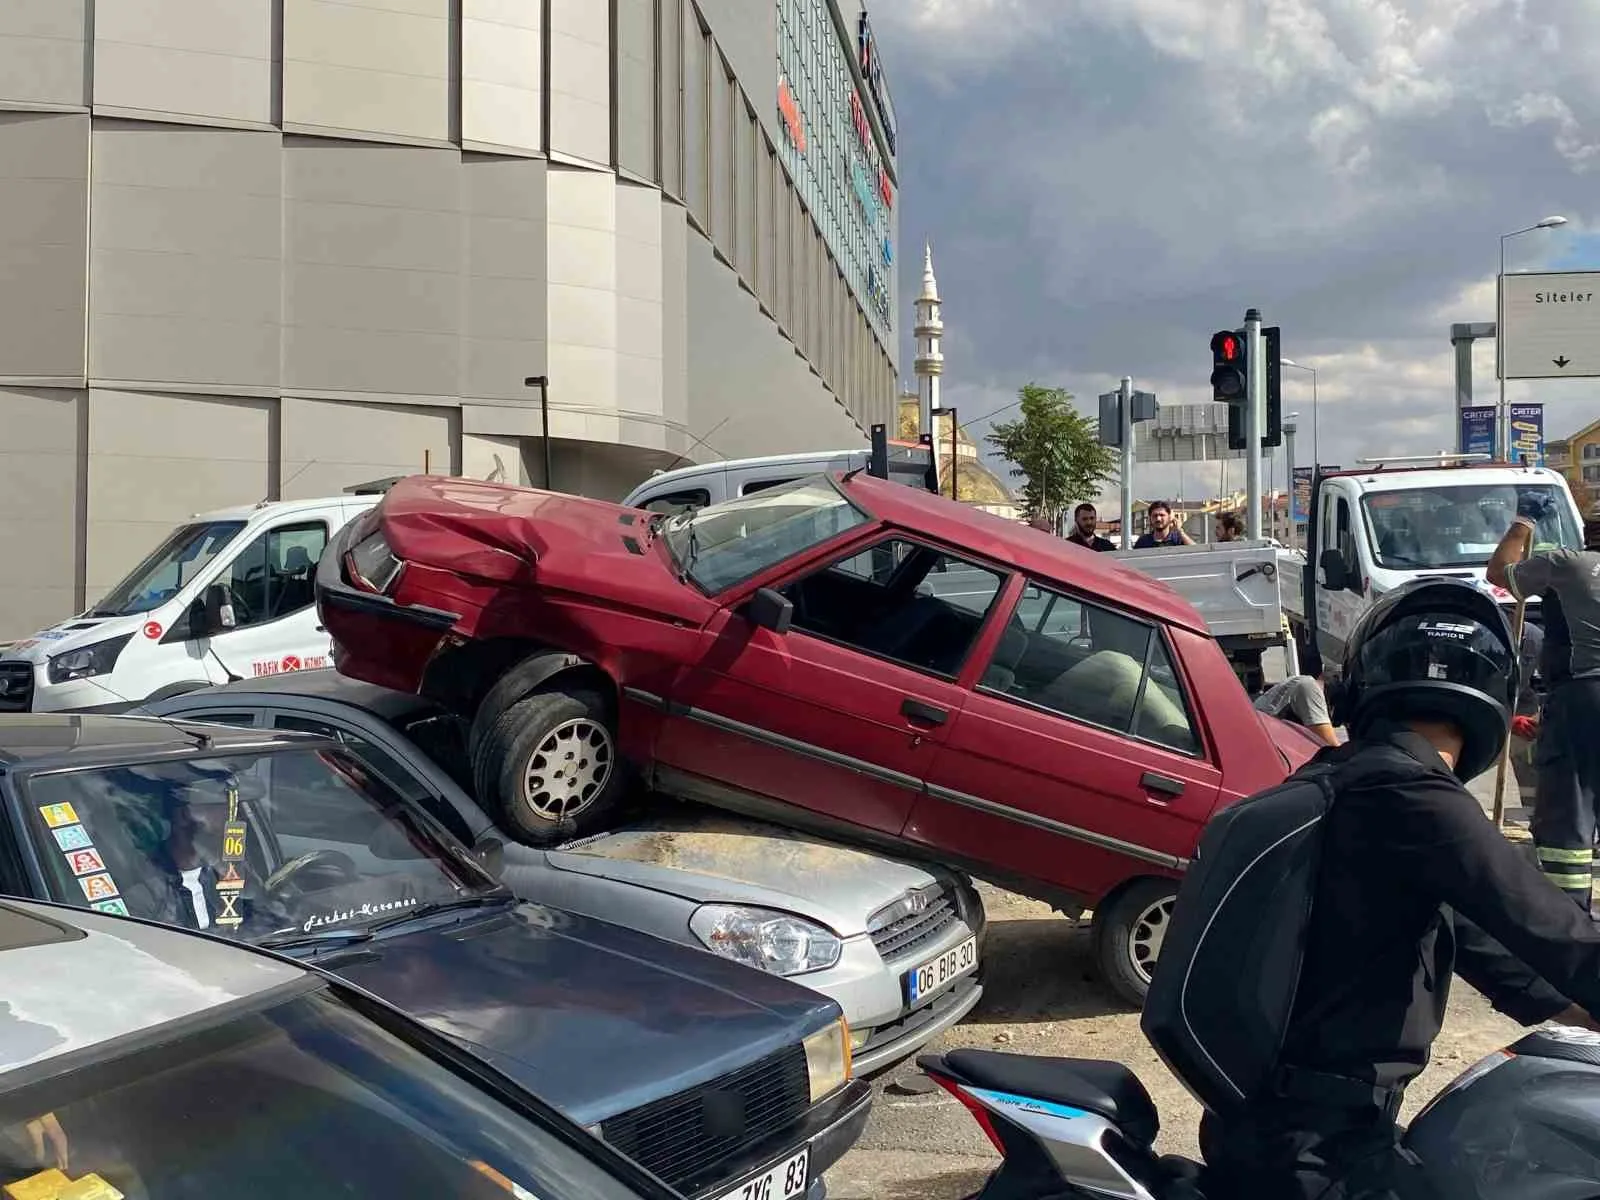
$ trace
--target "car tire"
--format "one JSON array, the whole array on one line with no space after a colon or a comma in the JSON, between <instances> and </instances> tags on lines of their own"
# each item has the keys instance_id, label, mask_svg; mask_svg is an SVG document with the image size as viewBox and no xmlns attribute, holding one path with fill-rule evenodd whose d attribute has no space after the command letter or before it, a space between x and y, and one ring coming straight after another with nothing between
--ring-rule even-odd
<instances>
[{"instance_id":1,"label":"car tire","mask_svg":"<svg viewBox=\"0 0 1600 1200\"><path fill-rule=\"evenodd\" d=\"M615 815L627 792L626 771L618 753L614 719L600 694L587 690L537 692L508 707L485 732L472 761L479 799L491 808L504 832L524 844L544 847L601 830Z\"/></svg>"},{"instance_id":2,"label":"car tire","mask_svg":"<svg viewBox=\"0 0 1600 1200\"><path fill-rule=\"evenodd\" d=\"M1118 997L1137 1007L1142 1007L1163 936L1170 923L1173 903L1177 893L1177 884L1170 880L1148 879L1139 881L1120 893L1094 917L1093 930L1095 956L1104 980Z\"/></svg>"}]
</instances>

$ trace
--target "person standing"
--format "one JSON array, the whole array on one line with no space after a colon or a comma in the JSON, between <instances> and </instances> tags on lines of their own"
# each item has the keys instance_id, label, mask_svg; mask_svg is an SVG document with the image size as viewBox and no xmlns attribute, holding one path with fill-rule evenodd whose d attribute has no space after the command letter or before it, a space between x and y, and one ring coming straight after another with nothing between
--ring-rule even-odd
<instances>
[{"instance_id":1,"label":"person standing","mask_svg":"<svg viewBox=\"0 0 1600 1200\"><path fill-rule=\"evenodd\" d=\"M1085 502L1078 505L1074 512L1074 531L1064 540L1097 552L1106 552L1114 549L1113 544L1107 539L1097 535L1098 521L1097 510L1093 504Z\"/></svg>"},{"instance_id":2,"label":"person standing","mask_svg":"<svg viewBox=\"0 0 1600 1200\"><path fill-rule=\"evenodd\" d=\"M1596 828L1596 792L1600 785L1600 738L1595 735L1600 713L1600 535L1600 524L1591 521L1585 528L1586 550L1557 549L1530 553L1534 531L1556 502L1545 490L1529 490L1519 498L1518 512L1490 559L1486 573L1489 582L1510 592L1519 602L1539 596L1544 634L1539 670L1547 691L1538 726L1536 795L1530 830L1541 867L1549 878L1586 911L1590 909Z\"/></svg>"},{"instance_id":3,"label":"person standing","mask_svg":"<svg viewBox=\"0 0 1600 1200\"><path fill-rule=\"evenodd\" d=\"M1140 536L1134 544L1134 548L1140 549L1164 546L1193 545L1193 541L1174 521L1170 505L1164 501L1157 501L1149 505L1150 531Z\"/></svg>"},{"instance_id":4,"label":"person standing","mask_svg":"<svg viewBox=\"0 0 1600 1200\"><path fill-rule=\"evenodd\" d=\"M1236 541L1242 539L1244 532L1243 523L1237 514L1225 511L1217 516L1215 524L1215 542L1222 543Z\"/></svg>"}]
</instances>

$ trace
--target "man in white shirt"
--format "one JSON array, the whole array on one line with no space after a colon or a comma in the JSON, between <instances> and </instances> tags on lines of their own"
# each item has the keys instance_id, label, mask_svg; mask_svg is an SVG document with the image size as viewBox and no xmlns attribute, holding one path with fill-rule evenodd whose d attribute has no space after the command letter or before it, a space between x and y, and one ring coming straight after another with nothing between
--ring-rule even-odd
<instances>
[{"instance_id":1,"label":"man in white shirt","mask_svg":"<svg viewBox=\"0 0 1600 1200\"><path fill-rule=\"evenodd\" d=\"M1341 744L1330 718L1329 706L1322 682L1320 665L1314 674L1304 674L1291 677L1263 692L1254 702L1258 711L1298 723L1317 735L1328 745L1336 746Z\"/></svg>"}]
</instances>

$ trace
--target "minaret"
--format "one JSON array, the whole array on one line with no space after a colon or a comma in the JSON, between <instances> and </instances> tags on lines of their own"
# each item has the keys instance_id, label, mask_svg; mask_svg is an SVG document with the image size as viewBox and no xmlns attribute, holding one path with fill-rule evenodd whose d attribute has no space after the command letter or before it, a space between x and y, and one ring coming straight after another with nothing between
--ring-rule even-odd
<instances>
[{"instance_id":1,"label":"minaret","mask_svg":"<svg viewBox=\"0 0 1600 1200\"><path fill-rule=\"evenodd\" d=\"M934 430L934 415L941 407L941 380L943 365L941 346L943 327L940 301L932 263L931 244L925 244L924 268L921 293L915 303L916 321L914 332L917 342L917 354L914 364L924 428Z\"/></svg>"}]
</instances>

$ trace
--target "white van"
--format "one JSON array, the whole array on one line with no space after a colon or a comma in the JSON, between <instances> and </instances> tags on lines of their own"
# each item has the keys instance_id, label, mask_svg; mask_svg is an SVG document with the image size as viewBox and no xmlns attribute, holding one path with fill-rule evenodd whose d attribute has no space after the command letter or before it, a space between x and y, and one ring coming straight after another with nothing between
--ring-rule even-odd
<instances>
[{"instance_id":1,"label":"white van","mask_svg":"<svg viewBox=\"0 0 1600 1200\"><path fill-rule=\"evenodd\" d=\"M178 527L125 578L88 611L0 650L0 712L112 711L233 680L330 665L331 641L315 609L315 572L321 553L334 533L381 498L374 494L285 502L269 502L199 514Z\"/></svg>"},{"instance_id":2,"label":"white van","mask_svg":"<svg viewBox=\"0 0 1600 1200\"><path fill-rule=\"evenodd\" d=\"M1455 577L1468 580L1491 593L1508 614L1515 606L1510 594L1487 583L1486 564L1517 510L1520 498L1531 493L1551 503L1535 532L1535 549L1582 548L1584 520L1562 474L1552 469L1472 461L1476 456L1447 456L1445 465L1414 466L1377 463L1323 477L1317 492L1308 529L1305 612L1290 616L1304 647L1315 646L1331 669L1342 659L1345 642L1362 616L1384 594L1418 577ZM1529 623L1540 623L1538 597L1532 597L1526 613Z\"/></svg>"},{"instance_id":3,"label":"white van","mask_svg":"<svg viewBox=\"0 0 1600 1200\"><path fill-rule=\"evenodd\" d=\"M656 473L639 485L621 502L626 506L673 514L744 496L815 474L870 468L872 451L864 449L814 452L740 459L685 467ZM888 443L885 470L889 478L918 487L927 487L930 458L927 447L902 443Z\"/></svg>"}]
</instances>

